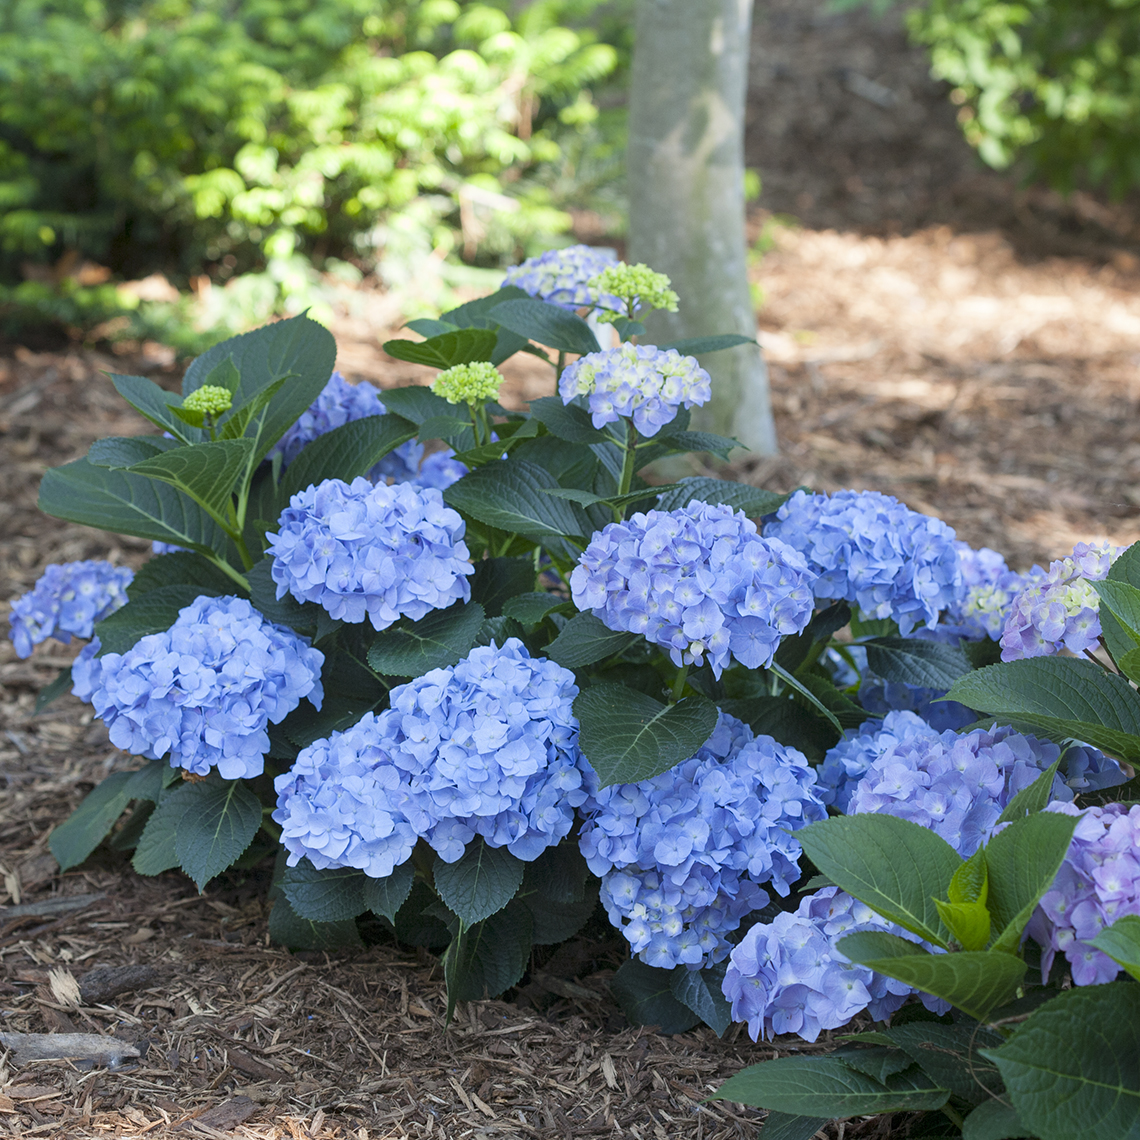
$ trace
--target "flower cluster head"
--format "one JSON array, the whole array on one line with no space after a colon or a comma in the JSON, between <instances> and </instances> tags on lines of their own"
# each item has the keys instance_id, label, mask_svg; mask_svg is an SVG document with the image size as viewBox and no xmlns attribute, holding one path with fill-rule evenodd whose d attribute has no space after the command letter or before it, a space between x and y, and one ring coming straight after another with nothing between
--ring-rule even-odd
<instances>
[{"instance_id":1,"label":"flower cluster head","mask_svg":"<svg viewBox=\"0 0 1140 1140\"><path fill-rule=\"evenodd\" d=\"M864 1009L876 1020L884 1020L900 1007L912 990L905 984L848 961L835 947L845 935L867 931L885 931L918 943L918 938L875 913L872 909L832 885L805 897L794 912L781 912L771 922L754 925L734 949L721 986L735 1021L747 1023L752 1040L793 1033L813 1043L822 1031L842 1027ZM948 1006L927 995L920 995L927 1007L943 1012Z\"/></svg>"},{"instance_id":2,"label":"flower cluster head","mask_svg":"<svg viewBox=\"0 0 1140 1140\"><path fill-rule=\"evenodd\" d=\"M326 386L310 406L288 430L270 454L279 453L286 467L308 443L322 435L349 422L387 413L373 385L367 383L351 384L338 372L333 372ZM385 456L368 475L374 481L390 478L399 481L415 478L424 448L417 440L409 440Z\"/></svg>"},{"instance_id":3,"label":"flower cluster head","mask_svg":"<svg viewBox=\"0 0 1140 1140\"><path fill-rule=\"evenodd\" d=\"M592 303L599 307L597 318L600 322L611 323L623 316L635 317L644 309L678 311L678 294L670 288L671 282L669 276L654 271L642 263L631 265L619 263L606 268L589 282L588 288ZM610 305L602 302L616 297L619 301L618 311L612 311Z\"/></svg>"},{"instance_id":4,"label":"flower cluster head","mask_svg":"<svg viewBox=\"0 0 1140 1140\"><path fill-rule=\"evenodd\" d=\"M232 405L233 396L229 389L214 385L203 385L187 395L183 400L181 407L186 411L212 417L216 417L229 410Z\"/></svg>"},{"instance_id":5,"label":"flower cluster head","mask_svg":"<svg viewBox=\"0 0 1140 1140\"><path fill-rule=\"evenodd\" d=\"M567 248L548 251L508 270L503 285L516 287L536 298L570 311L593 305L622 315L626 308L620 298L604 294L594 297L587 284L616 262L616 255L610 250L575 244Z\"/></svg>"},{"instance_id":6,"label":"flower cluster head","mask_svg":"<svg viewBox=\"0 0 1140 1140\"><path fill-rule=\"evenodd\" d=\"M675 418L680 405L689 408L706 403L711 397L711 379L693 357L683 356L675 350L624 343L617 347L581 357L564 370L559 381L559 393L565 405L578 397L585 397L595 429L616 421L622 416L632 417L635 429L643 436L650 437Z\"/></svg>"},{"instance_id":7,"label":"flower cluster head","mask_svg":"<svg viewBox=\"0 0 1140 1140\"><path fill-rule=\"evenodd\" d=\"M455 459L453 450L448 448L427 455L422 461L418 474L408 481L419 487L426 488L434 488L442 492L470 472L467 466Z\"/></svg>"},{"instance_id":8,"label":"flower cluster head","mask_svg":"<svg viewBox=\"0 0 1140 1140\"><path fill-rule=\"evenodd\" d=\"M873 812L894 815L914 822L941 836L965 858L973 854L989 835L1009 801L1062 755L1058 745L1000 726L959 735L952 731L918 730L911 721L900 721L914 714L896 713L884 718L884 729L892 738L890 746L874 755L878 742L860 746L874 756L850 795L846 811L850 814ZM1079 780L1087 786L1102 777L1108 785L1123 778L1117 765L1095 749L1084 748L1078 766ZM1053 798L1072 800L1072 790L1059 775L1054 784Z\"/></svg>"},{"instance_id":9,"label":"flower cluster head","mask_svg":"<svg viewBox=\"0 0 1140 1140\"><path fill-rule=\"evenodd\" d=\"M813 611L812 577L801 555L778 539L761 538L752 522L731 507L696 502L670 512L652 510L609 525L594 535L570 577L573 602L581 610L590 610L611 629L635 632L668 650L675 665L708 662L717 678L733 657L751 669L768 666L782 637L802 631Z\"/></svg>"},{"instance_id":10,"label":"flower cluster head","mask_svg":"<svg viewBox=\"0 0 1140 1140\"><path fill-rule=\"evenodd\" d=\"M831 495L796 491L764 525L765 536L779 538L802 553L817 576L814 587L817 598L844 599L857 605L866 618L895 619L904 637L918 626L934 627L942 611L953 605L961 590L961 568L953 530L943 522L912 511L893 497L876 492L841 491Z\"/></svg>"},{"instance_id":11,"label":"flower cluster head","mask_svg":"<svg viewBox=\"0 0 1140 1140\"><path fill-rule=\"evenodd\" d=\"M799 876L800 844L788 833L827 815L817 792L815 773L802 754L765 736L756 738L742 722L722 713L713 735L692 758L650 780L598 789L593 776L579 842L591 871L602 877L601 899L614 926L621 930L635 952L650 966L671 968L682 962L693 970L722 960L730 949L724 935L736 929L744 915L767 904L768 896L759 884L770 883L783 896Z\"/></svg>"},{"instance_id":12,"label":"flower cluster head","mask_svg":"<svg viewBox=\"0 0 1140 1140\"><path fill-rule=\"evenodd\" d=\"M319 741L301 754L293 771L277 780L278 808L274 816L283 826L283 840L294 861L307 855L319 866L357 866L381 877L406 858L416 837L423 837L445 861L455 862L477 834L493 847L505 847L518 858L530 861L570 833L576 807L587 798L572 702L578 691L571 672L544 658L531 658L519 639L510 639L501 646L477 647L454 667L434 670L391 691L389 708L327 741Z\"/></svg>"},{"instance_id":13,"label":"flower cluster head","mask_svg":"<svg viewBox=\"0 0 1140 1140\"><path fill-rule=\"evenodd\" d=\"M856 729L847 729L838 743L828 750L817 771L821 800L847 814L853 792L875 761L901 741L917 735L928 735L932 732L930 725L912 710L887 711L885 717L869 719Z\"/></svg>"},{"instance_id":14,"label":"flower cluster head","mask_svg":"<svg viewBox=\"0 0 1140 1140\"><path fill-rule=\"evenodd\" d=\"M946 690L917 686L901 682L888 682L865 672L858 693L859 704L869 713L881 716L893 711L911 711L937 731L959 730L977 722L978 714L959 702L943 700Z\"/></svg>"},{"instance_id":15,"label":"flower cluster head","mask_svg":"<svg viewBox=\"0 0 1140 1140\"><path fill-rule=\"evenodd\" d=\"M1074 549L1072 556L1052 562L1046 574L1035 568L1011 603L1001 635L1002 661L1056 654L1064 648L1077 655L1095 647L1101 634L1099 615L1099 596L1089 583L1105 579L1118 550L1110 545L1092 546L1081 542Z\"/></svg>"},{"instance_id":16,"label":"flower cluster head","mask_svg":"<svg viewBox=\"0 0 1140 1140\"><path fill-rule=\"evenodd\" d=\"M141 638L126 654L108 653L92 663L92 673L81 671L81 683L116 747L154 760L169 754L171 765L204 776L214 766L225 779L260 775L269 743L266 725L278 723L306 697L319 709L323 698L320 676L325 656L292 630L269 623L247 600L234 597L202 597L183 609L169 630Z\"/></svg>"},{"instance_id":17,"label":"flower cluster head","mask_svg":"<svg viewBox=\"0 0 1140 1140\"><path fill-rule=\"evenodd\" d=\"M266 534L278 599L289 593L298 601L319 603L333 618L357 624L368 618L376 630L383 630L403 615L417 621L431 611L471 597L467 577L474 572L463 537L465 525L458 513L445 505L439 490L404 484L374 486L360 476L350 484L332 478L295 494L279 519L279 532Z\"/></svg>"},{"instance_id":18,"label":"flower cluster head","mask_svg":"<svg viewBox=\"0 0 1140 1140\"><path fill-rule=\"evenodd\" d=\"M1042 948L1042 980L1048 977L1056 953L1061 952L1069 963L1074 985L1102 984L1113 980L1121 969L1117 963L1091 945L1091 940L1104 928L1123 916L1140 914L1140 807L1115 804L1081 810L1070 804L1053 803L1046 809L1080 816L1071 844L1054 883L1042 898L1027 927L1027 932Z\"/></svg>"},{"instance_id":19,"label":"flower cluster head","mask_svg":"<svg viewBox=\"0 0 1140 1140\"><path fill-rule=\"evenodd\" d=\"M12 602L9 615L10 627L9 635L14 644L17 656L27 658L35 646L51 636L67 645L73 636L91 638L95 624L127 603L126 591L133 579L133 570L103 561L92 560L49 565L30 591Z\"/></svg>"},{"instance_id":20,"label":"flower cluster head","mask_svg":"<svg viewBox=\"0 0 1140 1140\"><path fill-rule=\"evenodd\" d=\"M503 377L494 365L487 362L475 362L456 365L441 372L436 376L431 386L432 391L452 404L478 404L484 401L497 399Z\"/></svg>"}]
</instances>

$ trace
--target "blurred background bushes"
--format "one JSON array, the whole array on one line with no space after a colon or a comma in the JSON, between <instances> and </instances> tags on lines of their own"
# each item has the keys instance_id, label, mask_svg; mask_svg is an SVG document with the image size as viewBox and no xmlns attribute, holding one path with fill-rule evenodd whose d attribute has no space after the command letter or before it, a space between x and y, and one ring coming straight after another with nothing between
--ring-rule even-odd
<instances>
[{"instance_id":1,"label":"blurred background bushes","mask_svg":"<svg viewBox=\"0 0 1140 1140\"><path fill-rule=\"evenodd\" d=\"M594 93L620 83L628 61L631 0L536 0L522 7L507 0L6 0L0 7L0 331L10 336L44 322L78 331L154 337L189 351L275 313L322 307L337 288L373 271L431 306L445 289L554 243L571 225L565 206L593 197L615 215L624 141L621 111L600 109Z\"/></svg>"}]
</instances>

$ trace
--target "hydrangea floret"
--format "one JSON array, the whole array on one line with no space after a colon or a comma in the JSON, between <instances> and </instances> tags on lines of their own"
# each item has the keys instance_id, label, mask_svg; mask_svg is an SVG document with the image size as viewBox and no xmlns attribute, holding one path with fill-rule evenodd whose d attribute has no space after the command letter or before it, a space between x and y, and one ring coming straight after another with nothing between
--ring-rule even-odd
<instances>
[{"instance_id":1,"label":"hydrangea floret","mask_svg":"<svg viewBox=\"0 0 1140 1140\"><path fill-rule=\"evenodd\" d=\"M312 746L301 768L278 781L278 819L290 834L290 853L332 858L326 837L331 830L353 846L364 833L356 815L377 810L396 835L385 851L399 841L403 821L447 862L456 862L477 834L491 847L504 847L521 860L532 860L570 833L576 807L585 801L584 765L577 746L577 723L570 707L578 691L572 672L544 658L532 658L517 638L474 649L454 667L433 670L392 690L389 708L336 739ZM371 772L367 789L353 788L352 795L364 805L332 800L320 790L322 781L356 774L361 763ZM323 763L337 767L325 776L312 766Z\"/></svg>"},{"instance_id":2,"label":"hydrangea floret","mask_svg":"<svg viewBox=\"0 0 1140 1140\"><path fill-rule=\"evenodd\" d=\"M803 554L815 575L814 592L819 599L843 599L856 605L866 618L895 620L903 637L922 625L933 629L942 612L955 604L961 592L962 574L954 531L941 521L911 510L893 497L876 492L841 491L834 494L811 494L801 490L792 495L764 525L764 536L778 538Z\"/></svg>"},{"instance_id":3,"label":"hydrangea floret","mask_svg":"<svg viewBox=\"0 0 1140 1140\"><path fill-rule=\"evenodd\" d=\"M50 564L31 590L11 603L9 635L18 657L27 658L35 646L50 637L68 645L73 637L92 638L95 624L127 603L127 589L134 577L133 570L100 559L60 564Z\"/></svg>"},{"instance_id":4,"label":"hydrangea floret","mask_svg":"<svg viewBox=\"0 0 1140 1140\"><path fill-rule=\"evenodd\" d=\"M751 520L727 506L694 502L679 510L637 513L624 522L610 524L594 536L570 577L573 602L580 610L589 610L611 629L637 633L667 650L676 665L708 662L717 677L733 658L751 669L770 665L782 637L802 631L813 613L812 577L802 556L778 539L761 538Z\"/></svg>"},{"instance_id":5,"label":"hydrangea floret","mask_svg":"<svg viewBox=\"0 0 1140 1140\"><path fill-rule=\"evenodd\" d=\"M144 636L126 654L107 653L93 662L99 669L82 683L91 687L90 702L107 725L111 741L119 748L154 760L169 756L171 766L202 776L214 768L227 780L259 775L264 769L264 757L269 748L267 724L277 724L306 697L319 710L324 696L320 678L325 655L291 630L268 622L245 598L204 596L182 609L168 631Z\"/></svg>"},{"instance_id":6,"label":"hydrangea floret","mask_svg":"<svg viewBox=\"0 0 1140 1140\"><path fill-rule=\"evenodd\" d=\"M552 250L528 259L507 271L503 284L521 289L532 296L570 311L591 307L623 314L626 308L621 298L603 293L594 296L588 284L618 260L614 251L579 244L561 249Z\"/></svg>"},{"instance_id":7,"label":"hydrangea floret","mask_svg":"<svg viewBox=\"0 0 1140 1140\"><path fill-rule=\"evenodd\" d=\"M1140 914L1140 806L1117 804L1082 809L1067 803L1052 803L1047 810L1080 816L1065 860L1051 888L1045 893L1026 930L1042 949L1042 979L1047 981L1056 955L1061 953L1069 964L1075 986L1093 985L1111 982L1121 970L1119 964L1091 945L1091 939L1122 916Z\"/></svg>"},{"instance_id":8,"label":"hydrangea floret","mask_svg":"<svg viewBox=\"0 0 1140 1140\"><path fill-rule=\"evenodd\" d=\"M589 282L589 292L592 302L598 307L597 320L603 323L612 323L621 317L634 319L644 310L678 311L678 295L671 287L671 280L666 274L655 272L643 263L632 265L620 263L606 268ZM614 313L608 304L602 306L602 299L616 298L620 301L620 309Z\"/></svg>"},{"instance_id":9,"label":"hydrangea floret","mask_svg":"<svg viewBox=\"0 0 1140 1140\"><path fill-rule=\"evenodd\" d=\"M269 455L280 455L283 466L288 466L305 446L320 436L347 423L374 416L386 414L386 409L374 387L368 383L351 384L340 372L334 371L324 388L310 406L287 431ZM390 452L368 473L372 482L390 479L399 482L414 480L424 453L423 444L416 440L409 440Z\"/></svg>"},{"instance_id":10,"label":"hydrangea floret","mask_svg":"<svg viewBox=\"0 0 1140 1140\"><path fill-rule=\"evenodd\" d=\"M710 376L693 357L682 356L678 351L625 343L617 347L581 357L564 370L559 381L559 393L565 405L584 396L594 427L600 428L623 417L631 417L635 428L641 436L651 437L675 418L680 407L690 408L705 404L712 397Z\"/></svg>"},{"instance_id":11,"label":"hydrangea floret","mask_svg":"<svg viewBox=\"0 0 1140 1140\"><path fill-rule=\"evenodd\" d=\"M781 912L771 922L755 924L732 950L722 987L734 1021L746 1023L753 1041L793 1033L813 1043L822 1031L840 1028L865 1009L877 1021L885 1020L900 1007L912 991L908 985L851 962L835 948L841 937L864 931L884 931L918 943L917 937L880 917L870 908L832 885L805 897L794 912ZM943 1013L948 1007L936 999L921 995L927 1007Z\"/></svg>"},{"instance_id":12,"label":"hydrangea floret","mask_svg":"<svg viewBox=\"0 0 1140 1140\"><path fill-rule=\"evenodd\" d=\"M744 915L765 906L770 896L759 885L769 883L783 896L798 877L801 849L791 832L827 815L816 788L815 772L802 754L765 736L757 737L737 719L721 712L715 732L694 757L650 780L598 789L592 780L579 842L591 871L602 877L601 898L612 923L622 931L634 953L651 966L671 968L681 963L694 970L723 960L730 947L725 935L736 929Z\"/></svg>"},{"instance_id":13,"label":"hydrangea floret","mask_svg":"<svg viewBox=\"0 0 1140 1140\"><path fill-rule=\"evenodd\" d=\"M1028 580L1011 603L1001 635L1002 661L1056 654L1064 648L1075 654L1081 654L1096 647L1102 631L1099 616L1099 596L1089 583L1104 580L1118 551L1110 545L1093 545L1079 543L1071 556L1053 562L1045 575L1038 573Z\"/></svg>"},{"instance_id":14,"label":"hydrangea floret","mask_svg":"<svg viewBox=\"0 0 1140 1140\"><path fill-rule=\"evenodd\" d=\"M318 603L335 619L357 624L367 618L378 631L384 629L403 616L416 620L470 597L469 577L474 571L463 536L466 526L458 513L445 505L439 490L404 484L374 486L362 476L349 484L332 478L295 494L279 520L279 529L266 535L278 599L290 593L297 601Z\"/></svg>"}]
</instances>

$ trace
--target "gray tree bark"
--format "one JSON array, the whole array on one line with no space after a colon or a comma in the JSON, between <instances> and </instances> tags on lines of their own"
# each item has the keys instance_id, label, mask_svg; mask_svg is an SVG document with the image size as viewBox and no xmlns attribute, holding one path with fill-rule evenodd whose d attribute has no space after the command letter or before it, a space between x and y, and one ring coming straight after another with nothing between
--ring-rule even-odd
<instances>
[{"instance_id":1,"label":"gray tree bark","mask_svg":"<svg viewBox=\"0 0 1140 1140\"><path fill-rule=\"evenodd\" d=\"M678 314L654 313L646 323L652 340L660 341L734 331L755 338L757 330L748 281L745 240L743 131L752 0L638 0L632 70L628 158L630 209L630 260L668 274L680 298ZM777 449L765 363L758 347L747 345L703 357L701 364L712 374L712 402L694 413L694 426L734 436L759 455L772 455Z\"/></svg>"}]
</instances>

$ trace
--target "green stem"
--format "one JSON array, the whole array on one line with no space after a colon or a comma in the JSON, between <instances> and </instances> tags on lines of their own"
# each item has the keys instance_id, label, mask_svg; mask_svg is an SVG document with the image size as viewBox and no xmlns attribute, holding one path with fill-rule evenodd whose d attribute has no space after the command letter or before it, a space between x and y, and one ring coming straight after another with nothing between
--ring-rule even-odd
<instances>
[{"instance_id":1,"label":"green stem","mask_svg":"<svg viewBox=\"0 0 1140 1140\"><path fill-rule=\"evenodd\" d=\"M625 452L618 494L623 496L629 492L634 472L635 455L637 444L637 433L631 420L628 425L628 435L625 445ZM622 516L619 512L616 521L620 521ZM615 507L615 512L620 509Z\"/></svg>"},{"instance_id":2,"label":"green stem","mask_svg":"<svg viewBox=\"0 0 1140 1140\"><path fill-rule=\"evenodd\" d=\"M479 446L484 442L481 437L480 424L477 407L473 402L468 404L469 415L472 423L475 446Z\"/></svg>"},{"instance_id":3,"label":"green stem","mask_svg":"<svg viewBox=\"0 0 1140 1140\"><path fill-rule=\"evenodd\" d=\"M238 584L244 592L249 592L249 584L246 578L223 559L212 553L206 555L212 563ZM247 568L252 568L252 561L251 561Z\"/></svg>"},{"instance_id":4,"label":"green stem","mask_svg":"<svg viewBox=\"0 0 1140 1140\"><path fill-rule=\"evenodd\" d=\"M270 814L274 809L266 806L263 810L263 815L261 823L261 829L267 833L274 841L279 841L281 836L281 827L270 819Z\"/></svg>"},{"instance_id":5,"label":"green stem","mask_svg":"<svg viewBox=\"0 0 1140 1140\"><path fill-rule=\"evenodd\" d=\"M559 350L556 368L556 382L561 380L560 379L566 366L566 354L564 350Z\"/></svg>"},{"instance_id":6,"label":"green stem","mask_svg":"<svg viewBox=\"0 0 1140 1140\"><path fill-rule=\"evenodd\" d=\"M689 665L687 664L678 670L672 689L671 698L671 703L675 703L680 700L686 683Z\"/></svg>"},{"instance_id":7,"label":"green stem","mask_svg":"<svg viewBox=\"0 0 1140 1140\"><path fill-rule=\"evenodd\" d=\"M954 1125L960 1129L964 1126L964 1118L955 1110L948 1105L944 1105L941 1110L951 1121Z\"/></svg>"}]
</instances>

